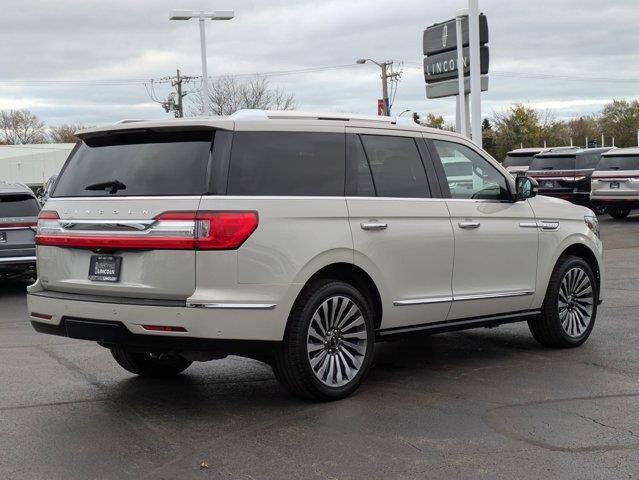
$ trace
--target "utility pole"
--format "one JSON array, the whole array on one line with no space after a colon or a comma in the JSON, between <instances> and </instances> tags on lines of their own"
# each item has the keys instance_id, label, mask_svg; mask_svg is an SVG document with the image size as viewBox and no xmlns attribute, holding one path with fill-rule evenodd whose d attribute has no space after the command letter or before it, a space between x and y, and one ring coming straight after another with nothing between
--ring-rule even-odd
<instances>
[{"instance_id":1,"label":"utility pole","mask_svg":"<svg viewBox=\"0 0 639 480\"><path fill-rule=\"evenodd\" d=\"M174 112L175 118L182 118L184 115L184 105L183 98L190 92L183 90L183 84L193 81L200 77L188 76L183 76L178 68L175 76L167 76L155 81L157 83L170 83L172 87L176 89L176 91L169 94L167 100L163 101L158 101L167 113ZM156 100L153 96L152 99Z\"/></svg>"},{"instance_id":2,"label":"utility pole","mask_svg":"<svg viewBox=\"0 0 639 480\"><path fill-rule=\"evenodd\" d=\"M172 86L177 87L177 92L176 115L177 118L183 118L183 98L185 94L182 93L182 79L180 75L180 71L181 70L177 69L177 73L176 80L172 82Z\"/></svg>"},{"instance_id":3,"label":"utility pole","mask_svg":"<svg viewBox=\"0 0 639 480\"><path fill-rule=\"evenodd\" d=\"M390 98L388 92L388 81L398 81L401 76L402 72L393 72L392 69L393 61L378 62L374 60L366 58L361 58L356 61L357 64L365 64L367 61L375 64L381 68L382 90L383 101L384 105L383 112L384 116L390 116L391 112Z\"/></svg>"}]
</instances>

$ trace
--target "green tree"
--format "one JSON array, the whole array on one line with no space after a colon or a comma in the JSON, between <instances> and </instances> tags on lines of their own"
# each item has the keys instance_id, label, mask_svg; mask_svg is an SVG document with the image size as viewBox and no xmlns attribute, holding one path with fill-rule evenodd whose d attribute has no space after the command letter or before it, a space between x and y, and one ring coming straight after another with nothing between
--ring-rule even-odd
<instances>
[{"instance_id":1,"label":"green tree","mask_svg":"<svg viewBox=\"0 0 639 480\"><path fill-rule=\"evenodd\" d=\"M599 117L599 127L601 132L608 138L614 137L616 146L624 147L637 145L637 131L639 128L639 100L628 101L624 100L613 100L613 102L605 105Z\"/></svg>"},{"instance_id":2,"label":"green tree","mask_svg":"<svg viewBox=\"0 0 639 480\"><path fill-rule=\"evenodd\" d=\"M428 113L425 120L421 121L423 126L440 129L444 129L445 123L444 118L440 115L436 115L432 113Z\"/></svg>"},{"instance_id":3,"label":"green tree","mask_svg":"<svg viewBox=\"0 0 639 480\"><path fill-rule=\"evenodd\" d=\"M587 115L568 120L567 125L569 129L569 141L571 137L575 146L582 146L586 145L586 138L591 139L600 137L598 119L595 115Z\"/></svg>"},{"instance_id":4,"label":"green tree","mask_svg":"<svg viewBox=\"0 0 639 480\"><path fill-rule=\"evenodd\" d=\"M494 150L494 157L502 161L508 151L522 146L539 146L542 135L542 127L540 123L540 117L537 111L532 108L520 104L516 104L509 107L506 111L493 114Z\"/></svg>"}]
</instances>

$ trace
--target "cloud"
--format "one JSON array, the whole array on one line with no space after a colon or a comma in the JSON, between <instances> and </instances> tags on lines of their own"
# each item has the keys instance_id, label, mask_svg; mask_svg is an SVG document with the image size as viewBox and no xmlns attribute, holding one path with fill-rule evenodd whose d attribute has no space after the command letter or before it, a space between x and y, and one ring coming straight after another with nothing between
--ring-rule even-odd
<instances>
[{"instance_id":1,"label":"cloud","mask_svg":"<svg viewBox=\"0 0 639 480\"><path fill-rule=\"evenodd\" d=\"M4 39L0 46L0 108L30 108L49 123L73 122L102 123L130 117L162 118L168 115L150 99L142 83L111 85L80 85L72 84L8 86L7 82L33 80L86 80L159 78L173 73L178 65L184 74L200 74L199 32L196 21L168 21L168 11L175 8L212 9L209 0L59 0L55 2L24 0L4 3L0 24ZM410 109L421 113L434 112L454 119L454 99L426 100L421 69L421 34L426 26L452 17L456 9L465 6L465 0L312 0L229 0L215 3L215 8L235 8L236 18L228 22L207 22L207 45L210 75L261 72L353 63L359 57L405 61L394 110ZM634 21L639 15L637 0L596 1L592 0L512 0L480 0L480 8L489 17L491 60L490 90L483 95L483 110L487 115L516 101L554 110L561 117L597 111L609 99L636 97L636 83L610 81L609 78L639 79L635 48L639 41L639 32ZM345 69L272 77L270 82L295 94L299 108L374 113L381 89L378 68L367 64ZM536 78L529 75L543 73L562 75L569 78ZM157 94L164 97L169 91L167 86L157 86Z\"/></svg>"}]
</instances>

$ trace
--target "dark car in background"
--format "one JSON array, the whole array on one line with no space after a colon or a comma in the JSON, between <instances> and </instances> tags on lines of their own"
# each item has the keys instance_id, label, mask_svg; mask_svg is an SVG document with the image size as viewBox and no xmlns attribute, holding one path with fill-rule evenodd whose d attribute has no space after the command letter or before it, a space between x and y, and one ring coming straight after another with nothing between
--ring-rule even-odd
<instances>
[{"instance_id":1,"label":"dark car in background","mask_svg":"<svg viewBox=\"0 0 639 480\"><path fill-rule=\"evenodd\" d=\"M591 202L596 206L608 208L608 213L614 218L624 218L628 216L632 209L639 209L639 147L613 149L604 153L592 176Z\"/></svg>"},{"instance_id":2,"label":"dark car in background","mask_svg":"<svg viewBox=\"0 0 639 480\"><path fill-rule=\"evenodd\" d=\"M596 207L590 202L591 182L592 174L601 160L602 154L609 151L612 147L596 148L585 148L579 147L567 148L561 147L559 148L552 148L535 156L526 174L536 180L539 185L539 194L564 199L576 204L592 208L599 213L603 213L605 208Z\"/></svg>"},{"instance_id":3,"label":"dark car in background","mask_svg":"<svg viewBox=\"0 0 639 480\"><path fill-rule=\"evenodd\" d=\"M572 147L555 147L551 148L541 147L532 147L528 148L520 148L507 152L506 156L501 164L514 176L518 174L525 174L536 155L550 150L557 151L569 149Z\"/></svg>"},{"instance_id":4,"label":"dark car in background","mask_svg":"<svg viewBox=\"0 0 639 480\"><path fill-rule=\"evenodd\" d=\"M0 277L13 274L25 274L30 275L35 273L36 254L35 249L34 231L37 225L37 218L40 209L38 200L30 188L23 184L0 182Z\"/></svg>"}]
</instances>

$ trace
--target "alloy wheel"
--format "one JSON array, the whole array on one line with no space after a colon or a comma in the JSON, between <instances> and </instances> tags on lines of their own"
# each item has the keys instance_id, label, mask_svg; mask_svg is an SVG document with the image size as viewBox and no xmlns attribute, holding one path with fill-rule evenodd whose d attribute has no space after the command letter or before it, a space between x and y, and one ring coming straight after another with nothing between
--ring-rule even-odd
<instances>
[{"instance_id":1,"label":"alloy wheel","mask_svg":"<svg viewBox=\"0 0 639 480\"><path fill-rule=\"evenodd\" d=\"M592 320L594 297L593 286L587 273L581 267L574 267L566 272L561 282L558 298L558 305L559 317L563 329L570 337L577 338L582 336L587 330Z\"/></svg>"},{"instance_id":2,"label":"alloy wheel","mask_svg":"<svg viewBox=\"0 0 639 480\"><path fill-rule=\"evenodd\" d=\"M366 323L360 309L350 298L343 296L332 296L322 302L313 315L309 325L307 337L307 353L311 368L317 378L325 385L331 387L340 387L346 385L356 377L362 366L367 350L368 335Z\"/></svg>"}]
</instances>

